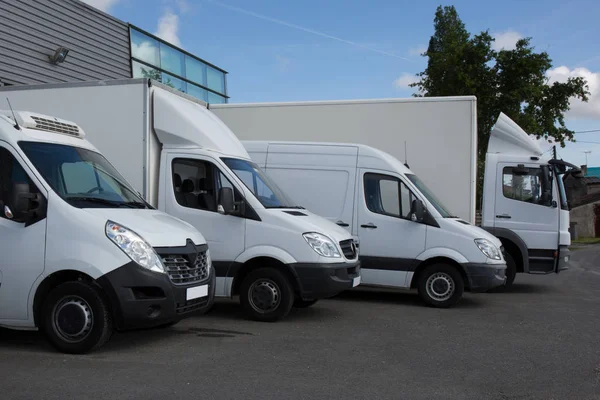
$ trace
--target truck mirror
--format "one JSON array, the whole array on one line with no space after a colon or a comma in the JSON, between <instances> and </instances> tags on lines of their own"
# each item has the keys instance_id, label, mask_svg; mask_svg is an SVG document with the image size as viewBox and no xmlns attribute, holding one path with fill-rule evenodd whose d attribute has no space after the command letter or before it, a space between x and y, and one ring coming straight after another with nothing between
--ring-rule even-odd
<instances>
[{"instance_id":1,"label":"truck mirror","mask_svg":"<svg viewBox=\"0 0 600 400\"><path fill-rule=\"evenodd\" d=\"M218 209L219 213L226 215L231 215L234 211L234 197L232 188L227 187L223 187L219 189L218 196L219 201L218 204Z\"/></svg>"},{"instance_id":2,"label":"truck mirror","mask_svg":"<svg viewBox=\"0 0 600 400\"><path fill-rule=\"evenodd\" d=\"M521 176L528 175L529 173L529 169L524 166L524 164L520 164L515 167L513 167L512 171L513 175Z\"/></svg>"},{"instance_id":3,"label":"truck mirror","mask_svg":"<svg viewBox=\"0 0 600 400\"><path fill-rule=\"evenodd\" d=\"M33 193L30 191L30 187L28 183L14 183L12 187L12 195L10 199L8 207L5 207L5 214L7 217L10 213L13 220L20 221L26 221L31 218L40 213L41 209L44 207L43 203L44 199L40 193Z\"/></svg>"},{"instance_id":4,"label":"truck mirror","mask_svg":"<svg viewBox=\"0 0 600 400\"><path fill-rule=\"evenodd\" d=\"M413 222L422 222L425 216L425 208L423 203L421 200L415 199L412 203L411 208L410 217Z\"/></svg>"}]
</instances>

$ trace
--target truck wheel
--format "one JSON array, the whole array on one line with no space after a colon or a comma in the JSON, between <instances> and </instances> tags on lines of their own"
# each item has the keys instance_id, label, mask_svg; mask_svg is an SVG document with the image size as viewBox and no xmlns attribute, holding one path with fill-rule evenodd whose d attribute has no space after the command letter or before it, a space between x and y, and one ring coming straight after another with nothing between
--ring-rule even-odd
<instances>
[{"instance_id":1,"label":"truck wheel","mask_svg":"<svg viewBox=\"0 0 600 400\"><path fill-rule=\"evenodd\" d=\"M61 352L75 354L83 354L101 346L108 341L113 331L113 321L106 302L97 288L88 283L80 281L74 281L61 284L54 288L47 296L41 309L40 327L52 345Z\"/></svg>"},{"instance_id":2,"label":"truck wheel","mask_svg":"<svg viewBox=\"0 0 600 400\"><path fill-rule=\"evenodd\" d=\"M516 275L516 263L510 253L506 253L505 256L506 266L507 264L506 273L506 281L504 287L507 288L511 287L515 279Z\"/></svg>"},{"instance_id":3,"label":"truck wheel","mask_svg":"<svg viewBox=\"0 0 600 400\"><path fill-rule=\"evenodd\" d=\"M241 285L240 292L240 302L247 315L256 320L266 322L274 322L288 315L294 303L294 293L291 285L288 279L282 272L272 268L260 268L249 273L244 279Z\"/></svg>"},{"instance_id":4,"label":"truck wheel","mask_svg":"<svg viewBox=\"0 0 600 400\"><path fill-rule=\"evenodd\" d=\"M435 264L428 267L420 274L418 284L418 292L421 298L427 305L440 308L447 308L452 306L459 301L464 291L464 282L462 276L454 267L444 264Z\"/></svg>"},{"instance_id":5,"label":"truck wheel","mask_svg":"<svg viewBox=\"0 0 600 400\"><path fill-rule=\"evenodd\" d=\"M317 302L317 299L311 300L306 301L299 298L297 298L294 302L293 307L298 308L307 308L313 305Z\"/></svg>"}]
</instances>

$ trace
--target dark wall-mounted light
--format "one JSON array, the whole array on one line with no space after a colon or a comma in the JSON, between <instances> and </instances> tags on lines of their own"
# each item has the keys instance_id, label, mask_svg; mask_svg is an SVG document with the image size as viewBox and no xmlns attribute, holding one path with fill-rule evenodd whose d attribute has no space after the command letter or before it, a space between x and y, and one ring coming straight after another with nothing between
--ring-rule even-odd
<instances>
[{"instance_id":1,"label":"dark wall-mounted light","mask_svg":"<svg viewBox=\"0 0 600 400\"><path fill-rule=\"evenodd\" d=\"M68 53L69 53L69 49L66 48L61 46L57 49L56 50L54 54L50 56L48 56L51 63L56 65L65 61L66 58Z\"/></svg>"}]
</instances>

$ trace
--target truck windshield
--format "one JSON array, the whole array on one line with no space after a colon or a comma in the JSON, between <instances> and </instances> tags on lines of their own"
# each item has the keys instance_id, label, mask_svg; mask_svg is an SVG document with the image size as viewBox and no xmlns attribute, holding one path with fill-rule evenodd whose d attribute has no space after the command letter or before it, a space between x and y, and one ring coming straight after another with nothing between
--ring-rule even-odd
<instances>
[{"instance_id":1,"label":"truck windshield","mask_svg":"<svg viewBox=\"0 0 600 400\"><path fill-rule=\"evenodd\" d=\"M427 199L440 214L444 218L455 218L442 204L437 198L427 187L420 179L419 177L413 174L405 174L408 178L419 190Z\"/></svg>"},{"instance_id":2,"label":"truck windshield","mask_svg":"<svg viewBox=\"0 0 600 400\"><path fill-rule=\"evenodd\" d=\"M46 181L58 195L71 205L80 208L118 208L122 207L135 208L151 208L148 204L132 189L115 169L101 154L85 149L66 145L37 142L19 142L20 147Z\"/></svg>"},{"instance_id":3,"label":"truck windshield","mask_svg":"<svg viewBox=\"0 0 600 400\"><path fill-rule=\"evenodd\" d=\"M302 208L295 205L273 181L255 164L246 160L231 158L222 158L223 161L244 184L256 197L265 208Z\"/></svg>"}]
</instances>

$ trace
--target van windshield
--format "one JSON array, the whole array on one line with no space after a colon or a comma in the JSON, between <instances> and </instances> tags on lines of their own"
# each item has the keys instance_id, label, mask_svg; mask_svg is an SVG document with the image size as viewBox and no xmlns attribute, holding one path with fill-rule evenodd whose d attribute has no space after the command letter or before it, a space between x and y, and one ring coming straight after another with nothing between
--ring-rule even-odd
<instances>
[{"instance_id":1,"label":"van windshield","mask_svg":"<svg viewBox=\"0 0 600 400\"><path fill-rule=\"evenodd\" d=\"M273 181L261 170L259 166L252 162L240 159L230 158L222 158L223 161L244 184L256 197L265 208L302 208L295 205Z\"/></svg>"},{"instance_id":2,"label":"van windshield","mask_svg":"<svg viewBox=\"0 0 600 400\"><path fill-rule=\"evenodd\" d=\"M442 204L440 200L436 197L420 179L419 177L413 174L405 174L408 178L419 190L427 199L440 214L444 218L456 218L456 216L452 215Z\"/></svg>"},{"instance_id":3,"label":"van windshield","mask_svg":"<svg viewBox=\"0 0 600 400\"><path fill-rule=\"evenodd\" d=\"M72 205L79 208L151 208L126 182L123 178L102 155L93 151L66 145L40 142L19 142L20 147L38 171L57 194L67 202Z\"/></svg>"}]
</instances>

